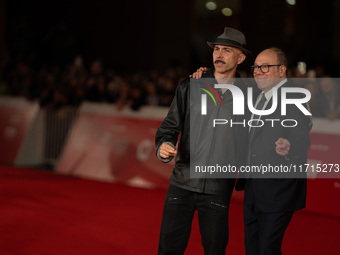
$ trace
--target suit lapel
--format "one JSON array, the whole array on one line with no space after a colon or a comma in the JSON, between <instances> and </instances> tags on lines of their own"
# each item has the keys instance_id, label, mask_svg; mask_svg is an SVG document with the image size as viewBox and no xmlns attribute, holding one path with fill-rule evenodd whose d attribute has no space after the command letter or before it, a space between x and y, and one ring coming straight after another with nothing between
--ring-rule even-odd
<instances>
[{"instance_id":1,"label":"suit lapel","mask_svg":"<svg viewBox=\"0 0 340 255\"><path fill-rule=\"evenodd\" d=\"M287 84L288 83L285 83L279 88L277 92L278 94L278 101L276 110L271 115L265 115L261 116L261 121L262 119L264 121L264 125L261 127L256 128L251 142L252 142L257 135L261 132L266 124L266 122L264 120L265 119L269 116L275 115L275 113L281 109L281 88ZM268 103L264 109L265 110L270 109L272 106L273 101L272 98L274 97L271 97Z\"/></svg>"}]
</instances>

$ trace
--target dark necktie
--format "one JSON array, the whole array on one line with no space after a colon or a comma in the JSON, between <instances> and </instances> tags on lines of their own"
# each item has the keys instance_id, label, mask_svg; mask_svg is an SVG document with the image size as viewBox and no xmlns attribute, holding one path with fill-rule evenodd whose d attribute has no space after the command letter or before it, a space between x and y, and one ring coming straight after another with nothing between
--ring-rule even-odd
<instances>
[{"instance_id":1,"label":"dark necktie","mask_svg":"<svg viewBox=\"0 0 340 255\"><path fill-rule=\"evenodd\" d=\"M252 119L253 120L252 122L252 126L250 130L249 137L249 143L252 140L256 127L259 121L259 115L254 115ZM260 100L256 107L257 110L262 110L263 106L264 106L266 99L265 95L263 92Z\"/></svg>"},{"instance_id":2,"label":"dark necktie","mask_svg":"<svg viewBox=\"0 0 340 255\"><path fill-rule=\"evenodd\" d=\"M247 162L249 166L250 164L250 145L254 135L256 127L259 121L259 115L254 115L253 117L252 126L250 130L248 144L248 157ZM264 105L266 100L265 95L266 94L262 93L261 98L259 102L256 107L257 110L262 110L262 109Z\"/></svg>"}]
</instances>

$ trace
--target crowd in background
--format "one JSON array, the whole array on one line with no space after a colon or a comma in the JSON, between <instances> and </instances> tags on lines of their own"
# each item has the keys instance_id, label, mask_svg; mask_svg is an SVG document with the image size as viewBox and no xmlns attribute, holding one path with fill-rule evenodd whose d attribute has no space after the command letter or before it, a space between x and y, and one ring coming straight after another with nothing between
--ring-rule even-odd
<instances>
[{"instance_id":1,"label":"crowd in background","mask_svg":"<svg viewBox=\"0 0 340 255\"><path fill-rule=\"evenodd\" d=\"M147 73L137 73L130 75L122 75L118 73L113 69L105 68L100 60L93 61L87 68L81 56L77 56L73 63L62 68L55 66L48 68L41 68L36 71L32 69L29 65L23 62L19 62L5 73L5 78L1 85L1 93L13 96L21 96L31 100L39 100L41 107L48 107L59 108L65 106L79 106L83 101L98 102L105 102L114 104L119 109L126 107L130 107L134 110L138 110L142 105L169 106L172 100L177 85L185 76L183 69L175 66L170 68L163 73L154 70Z\"/></svg>"},{"instance_id":2,"label":"crowd in background","mask_svg":"<svg viewBox=\"0 0 340 255\"><path fill-rule=\"evenodd\" d=\"M110 68L105 68L102 62L98 60L94 61L87 66L85 65L82 57L79 56L74 59L73 63L62 68L55 65L49 68L45 67L35 70L28 64L22 61L18 61L18 63L4 73L4 78L1 83L0 92L7 95L24 97L30 100L38 100L41 107L56 108L67 106L79 107L83 101L112 103L118 109L129 107L134 110L138 110L143 105L163 106L168 107L171 103L177 86L181 80L189 76L190 73L181 66L174 66L170 67L164 72L153 70L146 73L145 72L123 75ZM301 73L298 68L289 68L289 77L304 78L299 86L304 87L311 92L312 97L309 103L314 117L326 117L330 120L340 118L340 84L338 80L330 77L326 74L322 67L318 67ZM251 73L240 70L241 77L252 77Z\"/></svg>"},{"instance_id":3,"label":"crowd in background","mask_svg":"<svg viewBox=\"0 0 340 255\"><path fill-rule=\"evenodd\" d=\"M156 69L145 72L130 73L106 66L101 60L85 61L82 55L77 55L77 40L66 22L52 23L46 31L39 36L33 33L32 27L24 16L9 22L7 33L7 59L5 59L0 82L0 94L25 97L30 100L38 100L41 107L58 109L66 106L79 107L83 101L112 103L118 110L127 107L136 110L145 105L162 106L166 107L170 105L174 96L176 88L181 80L188 76L196 70L187 70L178 63L170 64L168 70L160 70ZM299 68L289 68L288 77L306 78L300 86L311 90L312 97L309 103L314 117L326 117L331 120L340 118L340 85L338 79L330 78L326 71L320 66L303 70ZM252 77L252 73L241 68L240 73L241 77Z\"/></svg>"},{"instance_id":4,"label":"crowd in background","mask_svg":"<svg viewBox=\"0 0 340 255\"><path fill-rule=\"evenodd\" d=\"M326 118L331 121L335 120L340 118L340 78L336 78L329 76L321 66L318 66L314 68L302 73L298 68L290 69L288 77L295 78L294 82L298 87L302 87L309 90L311 94L311 98L308 103L313 116L313 117L317 117Z\"/></svg>"}]
</instances>

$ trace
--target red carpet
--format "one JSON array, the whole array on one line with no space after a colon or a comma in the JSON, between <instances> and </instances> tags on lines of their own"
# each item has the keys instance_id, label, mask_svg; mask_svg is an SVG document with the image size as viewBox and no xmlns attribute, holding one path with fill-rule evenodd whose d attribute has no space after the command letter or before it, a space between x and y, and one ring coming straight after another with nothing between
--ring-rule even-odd
<instances>
[{"instance_id":1,"label":"red carpet","mask_svg":"<svg viewBox=\"0 0 340 255\"><path fill-rule=\"evenodd\" d=\"M56 254L71 255L151 255L157 253L158 234L160 225L165 190L149 190L130 187L120 184L105 183L63 176L41 170L29 170L1 166L0 171L0 255L52 255ZM339 254L340 222L338 218L307 214L302 211L295 214L286 234L284 242L284 254L293 255L303 254L314 255L324 254L331 255ZM243 241L242 205L236 202L232 202L230 210L230 239L226 254L244 254ZM193 227L192 234L186 254L203 255L196 218Z\"/></svg>"}]
</instances>

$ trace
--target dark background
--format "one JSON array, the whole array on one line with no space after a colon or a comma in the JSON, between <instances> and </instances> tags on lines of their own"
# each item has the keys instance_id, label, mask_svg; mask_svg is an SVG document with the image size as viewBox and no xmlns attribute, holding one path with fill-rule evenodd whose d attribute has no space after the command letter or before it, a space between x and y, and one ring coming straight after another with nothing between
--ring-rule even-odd
<instances>
[{"instance_id":1,"label":"dark background","mask_svg":"<svg viewBox=\"0 0 340 255\"><path fill-rule=\"evenodd\" d=\"M257 53L266 47L275 46L281 47L287 53L290 65L295 66L298 61L305 61L308 69L321 65L331 76L338 76L340 72L340 14L340 1L336 0L313 1L307 0L296 0L296 5L290 5L284 0L216 0L217 9L211 12L205 8L206 0L182 0L160 1L154 0L132 1L103 1L62 0L56 1L28 0L0 0L0 55L1 59L0 74L8 67L20 59L29 63L33 67L38 68L43 65L65 65L73 61L75 56L82 55L86 63L99 59L107 66L114 68L119 72L131 73L155 69L163 70L170 66L182 65L190 74L200 66L211 66L211 50L206 43L222 33L225 26L237 28L245 33L248 47L253 53L242 66L247 72ZM225 7L233 9L233 16L227 17L222 15L220 10Z\"/></svg>"}]
</instances>

